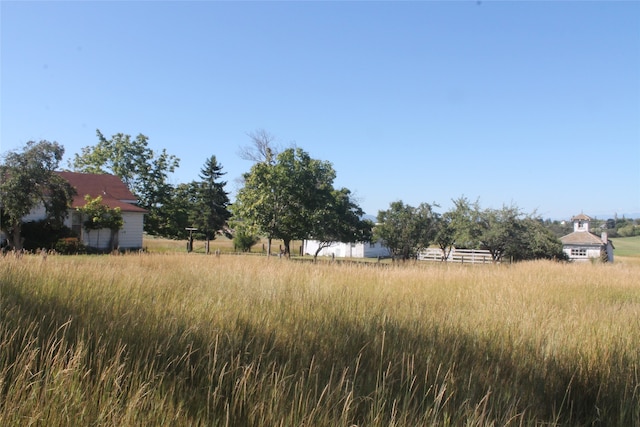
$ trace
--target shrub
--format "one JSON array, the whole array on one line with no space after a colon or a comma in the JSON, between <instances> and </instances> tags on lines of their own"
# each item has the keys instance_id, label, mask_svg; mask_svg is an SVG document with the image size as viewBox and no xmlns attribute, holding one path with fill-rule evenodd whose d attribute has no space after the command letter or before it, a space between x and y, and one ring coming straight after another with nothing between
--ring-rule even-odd
<instances>
[{"instance_id":1,"label":"shrub","mask_svg":"<svg viewBox=\"0 0 640 427\"><path fill-rule=\"evenodd\" d=\"M249 252L252 246L259 242L260 239L256 236L249 233L243 230L241 232L240 230L235 232L237 233L233 236L233 241L235 249L244 252Z\"/></svg>"},{"instance_id":2,"label":"shrub","mask_svg":"<svg viewBox=\"0 0 640 427\"><path fill-rule=\"evenodd\" d=\"M74 236L73 235L73 231L64 225L60 226L46 220L42 220L38 221L27 222L22 224L22 236L24 239L24 249L33 251L44 248L47 249L54 249L60 239Z\"/></svg>"},{"instance_id":3,"label":"shrub","mask_svg":"<svg viewBox=\"0 0 640 427\"><path fill-rule=\"evenodd\" d=\"M71 254L85 253L86 249L79 239L74 237L68 237L57 240L55 247L55 250L59 253L68 255Z\"/></svg>"}]
</instances>

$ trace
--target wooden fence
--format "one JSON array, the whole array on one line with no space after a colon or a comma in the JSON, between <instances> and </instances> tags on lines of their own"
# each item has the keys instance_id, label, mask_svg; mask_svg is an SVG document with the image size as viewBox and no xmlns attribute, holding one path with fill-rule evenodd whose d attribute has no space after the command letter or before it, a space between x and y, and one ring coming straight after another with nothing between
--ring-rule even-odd
<instances>
[{"instance_id":1,"label":"wooden fence","mask_svg":"<svg viewBox=\"0 0 640 427\"><path fill-rule=\"evenodd\" d=\"M446 260L448 262L467 263L478 264L493 263L492 256L488 250L468 249L453 249L450 253ZM418 253L418 260L425 261L446 261L443 258L443 253L440 249L434 248L429 248Z\"/></svg>"}]
</instances>

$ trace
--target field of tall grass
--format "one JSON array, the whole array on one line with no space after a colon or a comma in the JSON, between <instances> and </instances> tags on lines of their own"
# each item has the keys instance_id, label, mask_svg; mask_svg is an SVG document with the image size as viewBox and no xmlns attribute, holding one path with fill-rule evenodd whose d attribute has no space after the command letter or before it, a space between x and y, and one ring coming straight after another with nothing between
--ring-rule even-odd
<instances>
[{"instance_id":1,"label":"field of tall grass","mask_svg":"<svg viewBox=\"0 0 640 427\"><path fill-rule=\"evenodd\" d=\"M450 265L442 264L366 265L299 262L272 257L170 253L115 256L0 257L0 426L132 425L213 426L628 426L640 424L640 264L620 262L611 265L534 262L510 265Z\"/></svg>"}]
</instances>

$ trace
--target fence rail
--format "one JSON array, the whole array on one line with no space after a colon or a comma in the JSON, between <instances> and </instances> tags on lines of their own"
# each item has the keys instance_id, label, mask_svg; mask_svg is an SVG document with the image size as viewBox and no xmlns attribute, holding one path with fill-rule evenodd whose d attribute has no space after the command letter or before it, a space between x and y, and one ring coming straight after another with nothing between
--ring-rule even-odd
<instances>
[{"instance_id":1,"label":"fence rail","mask_svg":"<svg viewBox=\"0 0 640 427\"><path fill-rule=\"evenodd\" d=\"M481 250L453 249L445 260L443 256L443 252L439 249L433 248L429 248L418 253L418 260L425 261L442 261L462 263L470 263L477 264L494 263L491 254L488 250Z\"/></svg>"}]
</instances>

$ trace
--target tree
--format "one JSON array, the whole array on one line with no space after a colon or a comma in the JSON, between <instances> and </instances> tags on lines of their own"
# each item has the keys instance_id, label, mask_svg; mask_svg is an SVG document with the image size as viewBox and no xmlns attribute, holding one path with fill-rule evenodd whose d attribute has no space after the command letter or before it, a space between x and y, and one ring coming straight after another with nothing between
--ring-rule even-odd
<instances>
[{"instance_id":1,"label":"tree","mask_svg":"<svg viewBox=\"0 0 640 427\"><path fill-rule=\"evenodd\" d=\"M456 234L453 225L452 212L445 212L444 214L434 216L434 243L437 244L442 252L442 260L446 261L454 247L456 242Z\"/></svg>"},{"instance_id":2,"label":"tree","mask_svg":"<svg viewBox=\"0 0 640 427\"><path fill-rule=\"evenodd\" d=\"M173 188L168 182L168 174L173 173L179 164L179 159L163 150L158 154L148 147L148 136L140 134L133 141L130 135L119 133L114 135L109 139L105 138L101 132L97 129L98 144L82 148L81 154L75 154L72 166L74 171L89 173L110 173L119 176L127 186L138 199L138 204L149 212L144 225L146 231L151 234L161 235L163 231L162 224L167 215L164 210L170 202Z\"/></svg>"},{"instance_id":3,"label":"tree","mask_svg":"<svg viewBox=\"0 0 640 427\"><path fill-rule=\"evenodd\" d=\"M522 224L518 220L521 214L520 210L514 206L509 207L503 206L501 210L493 209L487 209L481 212L479 224L480 229L479 242L482 249L489 250L494 262L500 261L503 257L508 248L522 243L521 239L523 232Z\"/></svg>"},{"instance_id":4,"label":"tree","mask_svg":"<svg viewBox=\"0 0 640 427\"><path fill-rule=\"evenodd\" d=\"M358 204L352 199L350 190L342 188L339 190L334 190L329 193L330 197L327 200L315 213L311 236L320 243L313 256L315 260L322 249L328 247L335 242L342 242L349 243L370 241L372 237L373 222L362 219L364 213Z\"/></svg>"},{"instance_id":5,"label":"tree","mask_svg":"<svg viewBox=\"0 0 640 427\"><path fill-rule=\"evenodd\" d=\"M206 161L199 175L201 181L192 183L192 187L194 203L191 208L189 215L192 226L199 229L205 236L208 241L215 238L216 233L222 229L226 224L231 215L228 209L229 201L228 194L224 189L226 182L219 179L226 174L222 170L222 165L219 164L215 156L211 156Z\"/></svg>"},{"instance_id":6,"label":"tree","mask_svg":"<svg viewBox=\"0 0 640 427\"><path fill-rule=\"evenodd\" d=\"M559 239L549 228L547 228L542 220L531 215L521 220L523 233L521 244L509 247L505 255L517 260L547 259L564 260L568 258L563 250L562 242Z\"/></svg>"},{"instance_id":7,"label":"tree","mask_svg":"<svg viewBox=\"0 0 640 427\"><path fill-rule=\"evenodd\" d=\"M456 247L470 249L479 248L479 244L478 240L481 232L480 225L480 206L478 201L472 202L463 196L459 198L451 201L454 203L454 208L447 213L450 218L450 225L454 232L453 240Z\"/></svg>"},{"instance_id":8,"label":"tree","mask_svg":"<svg viewBox=\"0 0 640 427\"><path fill-rule=\"evenodd\" d=\"M39 203L43 204L49 220L61 224L68 213L68 208L75 192L68 182L55 173L64 153L64 149L59 143L43 140L39 142L28 141L22 150L9 152L0 166L0 203L1 227L6 233L15 249L19 250L23 247L21 234L22 218L34 209Z\"/></svg>"},{"instance_id":9,"label":"tree","mask_svg":"<svg viewBox=\"0 0 640 427\"><path fill-rule=\"evenodd\" d=\"M164 215L158 223L159 234L165 237L176 239L186 239L189 234L185 228L192 226L190 219L191 208L195 203L195 192L193 183L180 183L174 187L170 200L163 205L162 210Z\"/></svg>"},{"instance_id":10,"label":"tree","mask_svg":"<svg viewBox=\"0 0 640 427\"><path fill-rule=\"evenodd\" d=\"M240 223L235 224L233 232L233 242L235 250L238 250L242 252L249 252L254 245L260 241L260 238L254 234L252 232L249 227L245 227Z\"/></svg>"},{"instance_id":11,"label":"tree","mask_svg":"<svg viewBox=\"0 0 640 427\"><path fill-rule=\"evenodd\" d=\"M100 196L93 198L89 195L85 195L85 205L76 209L82 214L85 219L83 222L84 228L89 232L96 229L98 233L96 246L99 248L100 230L107 228L110 232L109 249L113 250L117 248L117 239L118 231L123 227L124 223L120 207L110 208L102 202L102 197Z\"/></svg>"},{"instance_id":12,"label":"tree","mask_svg":"<svg viewBox=\"0 0 640 427\"><path fill-rule=\"evenodd\" d=\"M504 206L500 209L487 209L480 211L478 224L480 231L478 239L480 248L489 250L492 256L493 261L497 262L507 257L515 261L538 259L565 259L560 240L544 224L540 219L535 217L535 213L526 215L515 205L510 206Z\"/></svg>"},{"instance_id":13,"label":"tree","mask_svg":"<svg viewBox=\"0 0 640 427\"><path fill-rule=\"evenodd\" d=\"M391 202L389 210L383 211L379 211L377 218L379 224L375 229L376 237L382 240L389 249L394 259L399 258L406 260L414 256L420 250L429 246L435 235L435 215L430 204L423 203L416 207L406 205L401 201Z\"/></svg>"},{"instance_id":14,"label":"tree","mask_svg":"<svg viewBox=\"0 0 640 427\"><path fill-rule=\"evenodd\" d=\"M274 143L275 137L264 129L259 129L247 134L251 140L251 145L241 147L239 151L239 156L243 159L252 161L256 163L265 162L272 165L281 150Z\"/></svg>"},{"instance_id":15,"label":"tree","mask_svg":"<svg viewBox=\"0 0 640 427\"><path fill-rule=\"evenodd\" d=\"M239 190L233 210L238 219L251 229L266 236L268 240L268 253L271 253L271 242L274 238L283 240L286 255L290 254L290 241L307 238L313 229L313 221L315 213L329 197L335 173L330 163L313 159L301 148L290 148L278 154L274 162L259 162L253 165L250 171L244 175L244 186Z\"/></svg>"}]
</instances>

